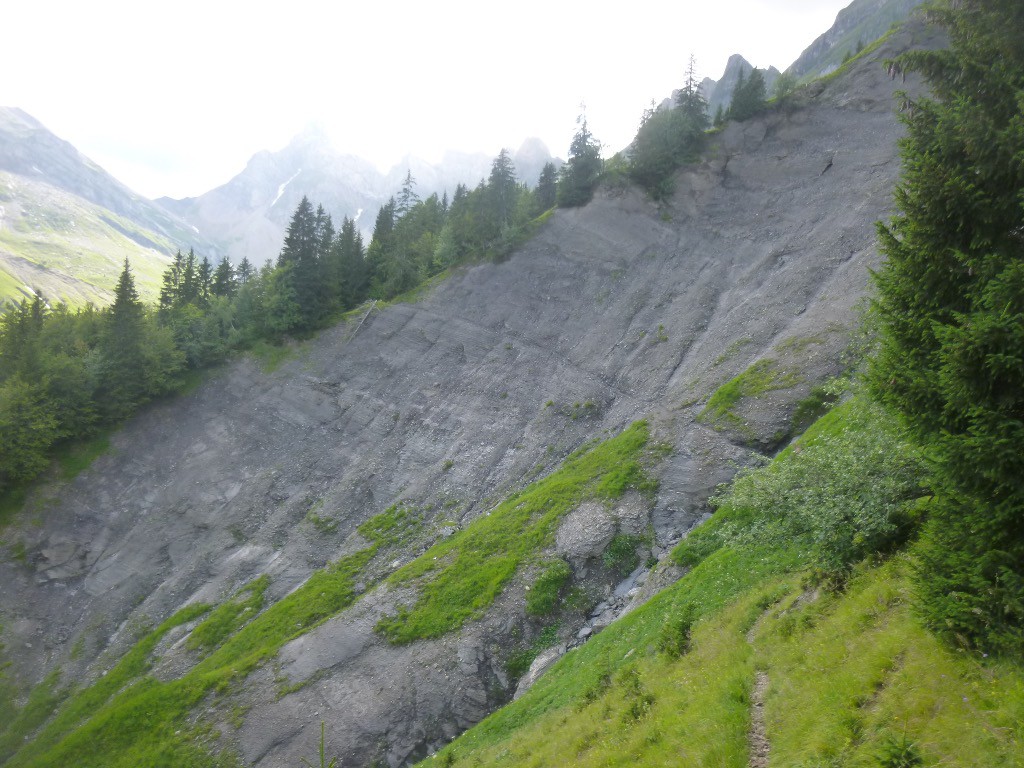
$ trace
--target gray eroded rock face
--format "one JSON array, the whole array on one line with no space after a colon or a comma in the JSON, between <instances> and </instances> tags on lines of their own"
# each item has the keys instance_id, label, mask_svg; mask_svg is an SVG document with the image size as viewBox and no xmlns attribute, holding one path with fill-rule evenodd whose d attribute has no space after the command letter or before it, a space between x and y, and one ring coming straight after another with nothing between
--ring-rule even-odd
<instances>
[{"instance_id":1,"label":"gray eroded rock face","mask_svg":"<svg viewBox=\"0 0 1024 768\"><path fill-rule=\"evenodd\" d=\"M556 533L556 549L573 564L579 564L587 560L599 557L611 541L616 531L616 522L610 510L602 503L595 501L585 503L568 514L563 520Z\"/></svg>"},{"instance_id":2,"label":"gray eroded rock face","mask_svg":"<svg viewBox=\"0 0 1024 768\"><path fill-rule=\"evenodd\" d=\"M592 563L612 524L653 531L653 547L660 553L706 513L708 495L760 450L785 436L793 406L814 384L836 373L876 256L873 222L886 214L899 166L889 80L877 60L856 62L851 75L817 87L802 106L730 127L712 140L707 160L678 174L676 197L660 208L634 189L601 193L586 209L558 211L532 240L503 263L466 267L416 304L398 304L370 314L354 336L355 322L328 330L272 375L240 360L186 398L153 405L114 436L112 450L69 485L38 492L21 527L4 535L25 545L26 559L0 564L3 636L16 678L31 683L59 663L68 679L92 679L131 644L133 627L161 620L190 601L220 601L259 574L269 574L271 601L289 593L316 569L361 546L354 529L363 521L402 499L427 513L426 529L433 537L465 524L588 440L616 432L638 418L649 417L653 440L674 448L658 469L661 486L652 509L624 500L623 513L583 506L564 521L557 545L575 564ZM321 719L328 723L329 747L350 767L382 760L395 767L427 753L511 697L516 684L503 671L511 647L530 643L540 628L523 615L524 575L484 615L449 637L393 648L372 630L377 620L414 596L382 587L367 593L353 607L283 648L277 663L251 676L238 696L250 708L239 730L224 721L219 730L256 766L293 765L314 751ZM735 420L716 428L695 419L714 389L761 359L788 373L787 385L736 405ZM173 675L183 659L170 639L160 674ZM310 511L335 523L329 531L311 523ZM278 675L298 689L278 699ZM560 640L571 639L587 617L581 614ZM419 554L422 540L393 565ZM877 56L889 57L897 36ZM605 578L595 564L587 578Z\"/></svg>"}]
</instances>

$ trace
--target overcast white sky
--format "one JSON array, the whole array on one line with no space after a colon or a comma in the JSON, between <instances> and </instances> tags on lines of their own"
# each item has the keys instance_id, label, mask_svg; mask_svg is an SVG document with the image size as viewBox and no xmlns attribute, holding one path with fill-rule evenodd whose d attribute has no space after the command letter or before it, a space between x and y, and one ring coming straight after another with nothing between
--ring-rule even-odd
<instances>
[{"instance_id":1,"label":"overcast white sky","mask_svg":"<svg viewBox=\"0 0 1024 768\"><path fill-rule=\"evenodd\" d=\"M719 77L730 54L740 52L756 66L786 68L813 39L828 29L848 0L632 0L623 3L521 0L517 2L370 0L362 2L182 0L167 4L143 0L10 0L0 5L0 105L21 107L138 192L151 197L198 195L230 179L260 149L278 150L311 121L321 124L340 151L361 155L386 169L409 151L434 161L448 148L496 154L503 145L514 149L528 136L540 136L554 154L565 157L581 102L586 104L591 130L613 152L630 142L644 107L679 87L690 52L696 56L700 76Z\"/></svg>"}]
</instances>

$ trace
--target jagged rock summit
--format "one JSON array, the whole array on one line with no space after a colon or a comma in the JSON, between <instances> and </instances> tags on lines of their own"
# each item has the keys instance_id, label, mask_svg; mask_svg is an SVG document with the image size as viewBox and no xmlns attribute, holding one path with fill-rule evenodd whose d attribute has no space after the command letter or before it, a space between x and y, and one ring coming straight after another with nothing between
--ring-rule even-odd
<instances>
[{"instance_id":1,"label":"jagged rock summit","mask_svg":"<svg viewBox=\"0 0 1024 768\"><path fill-rule=\"evenodd\" d=\"M732 54L721 77L717 82L705 77L701 84L701 88L708 102L709 114L713 117L719 108L727 109L732 101L732 97L742 72L743 77L747 78L755 67L740 54ZM781 74L773 65L762 71L765 79L766 90L770 94L773 86Z\"/></svg>"}]
</instances>

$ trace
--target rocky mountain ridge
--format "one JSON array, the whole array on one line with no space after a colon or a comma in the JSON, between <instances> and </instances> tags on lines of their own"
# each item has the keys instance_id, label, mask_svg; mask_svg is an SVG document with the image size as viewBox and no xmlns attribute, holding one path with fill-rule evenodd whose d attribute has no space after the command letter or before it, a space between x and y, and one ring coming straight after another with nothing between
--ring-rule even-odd
<instances>
[{"instance_id":1,"label":"rocky mountain ridge","mask_svg":"<svg viewBox=\"0 0 1024 768\"><path fill-rule=\"evenodd\" d=\"M786 71L801 81L823 76L835 71L846 57L854 55L862 48L880 37L896 24L905 21L916 8L922 4L923 0L856 0L838 14L835 24L812 43Z\"/></svg>"},{"instance_id":2,"label":"rocky mountain ridge","mask_svg":"<svg viewBox=\"0 0 1024 768\"><path fill-rule=\"evenodd\" d=\"M819 37L785 70L785 74L790 75L801 81L808 81L831 73L841 65L844 59L856 54L865 46L875 41L895 25L905 21L924 0L856 0L839 13L833 26ZM732 54L722 75L717 81L707 77L702 80L701 89L709 105L709 115L713 117L719 108L728 109L740 72L747 76L754 67L741 54ZM764 72L767 94L771 95L776 82L783 73L770 65Z\"/></svg>"}]
</instances>

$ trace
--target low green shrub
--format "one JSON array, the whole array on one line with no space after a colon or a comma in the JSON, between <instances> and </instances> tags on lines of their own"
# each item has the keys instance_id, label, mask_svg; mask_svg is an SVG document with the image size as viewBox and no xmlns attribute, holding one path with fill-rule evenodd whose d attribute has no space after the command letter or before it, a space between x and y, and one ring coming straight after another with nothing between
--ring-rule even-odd
<instances>
[{"instance_id":1,"label":"low green shrub","mask_svg":"<svg viewBox=\"0 0 1024 768\"><path fill-rule=\"evenodd\" d=\"M562 589L571 578L572 572L568 564L563 559L557 559L548 564L534 582L526 597L526 612L533 616L542 616L550 614L557 610Z\"/></svg>"},{"instance_id":2,"label":"low green shrub","mask_svg":"<svg viewBox=\"0 0 1024 768\"><path fill-rule=\"evenodd\" d=\"M638 549L647 543L647 539L644 537L619 533L615 535L609 543L602 555L602 563L620 577L630 573L638 567L640 560Z\"/></svg>"}]
</instances>

